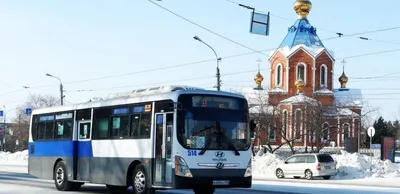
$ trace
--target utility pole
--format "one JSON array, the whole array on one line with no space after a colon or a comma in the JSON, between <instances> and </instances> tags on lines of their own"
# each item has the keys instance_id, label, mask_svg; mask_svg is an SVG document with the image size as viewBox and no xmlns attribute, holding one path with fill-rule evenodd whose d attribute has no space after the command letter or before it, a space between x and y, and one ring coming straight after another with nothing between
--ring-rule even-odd
<instances>
[{"instance_id":1,"label":"utility pole","mask_svg":"<svg viewBox=\"0 0 400 194\"><path fill-rule=\"evenodd\" d=\"M48 73L46 73L46 76L52 77L58 79L60 82L60 100L62 106L63 104L63 100L64 96L63 91L63 85L61 79Z\"/></svg>"},{"instance_id":2,"label":"utility pole","mask_svg":"<svg viewBox=\"0 0 400 194\"><path fill-rule=\"evenodd\" d=\"M63 100L64 96L63 91L63 86L61 82L60 85L60 93L61 97L60 95L61 105L63 105Z\"/></svg>"},{"instance_id":3,"label":"utility pole","mask_svg":"<svg viewBox=\"0 0 400 194\"><path fill-rule=\"evenodd\" d=\"M2 151L6 151L5 148L6 131L6 110L5 106L3 106L4 110L3 125L3 133L1 141L3 142L1 142L2 146Z\"/></svg>"},{"instance_id":4,"label":"utility pole","mask_svg":"<svg viewBox=\"0 0 400 194\"><path fill-rule=\"evenodd\" d=\"M220 74L219 63L221 60L220 56L219 58L215 50L209 45L202 40L197 36L195 36L192 38L200 42L201 42L207 46L214 52L217 62L216 75L217 79L217 83L216 85L217 91L220 91L221 87L221 81L220 79L221 75Z\"/></svg>"}]
</instances>

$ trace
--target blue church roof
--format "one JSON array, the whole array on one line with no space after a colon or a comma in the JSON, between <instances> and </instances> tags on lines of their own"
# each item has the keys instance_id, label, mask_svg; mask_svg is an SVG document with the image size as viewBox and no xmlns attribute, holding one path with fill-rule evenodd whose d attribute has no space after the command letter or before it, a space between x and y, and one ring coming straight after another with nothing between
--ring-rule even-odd
<instances>
[{"instance_id":1,"label":"blue church roof","mask_svg":"<svg viewBox=\"0 0 400 194\"><path fill-rule=\"evenodd\" d=\"M315 48L325 48L323 44L319 38L316 32L316 28L312 26L306 18L304 19L299 19L288 29L288 33L282 43L280 44L279 48L283 48L287 47L291 49L295 46L300 45L304 45L308 47Z\"/></svg>"}]
</instances>

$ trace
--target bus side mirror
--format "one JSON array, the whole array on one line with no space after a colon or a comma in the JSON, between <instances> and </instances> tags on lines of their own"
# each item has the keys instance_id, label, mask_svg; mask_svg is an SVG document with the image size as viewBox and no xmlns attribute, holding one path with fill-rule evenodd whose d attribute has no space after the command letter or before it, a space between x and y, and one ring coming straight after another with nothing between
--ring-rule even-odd
<instances>
[{"instance_id":1,"label":"bus side mirror","mask_svg":"<svg viewBox=\"0 0 400 194\"><path fill-rule=\"evenodd\" d=\"M254 133L256 128L256 122L255 124L254 120L250 120L250 129L251 133Z\"/></svg>"},{"instance_id":2,"label":"bus side mirror","mask_svg":"<svg viewBox=\"0 0 400 194\"><path fill-rule=\"evenodd\" d=\"M175 103L173 102L169 102L168 106L169 110L174 110L175 107Z\"/></svg>"}]
</instances>

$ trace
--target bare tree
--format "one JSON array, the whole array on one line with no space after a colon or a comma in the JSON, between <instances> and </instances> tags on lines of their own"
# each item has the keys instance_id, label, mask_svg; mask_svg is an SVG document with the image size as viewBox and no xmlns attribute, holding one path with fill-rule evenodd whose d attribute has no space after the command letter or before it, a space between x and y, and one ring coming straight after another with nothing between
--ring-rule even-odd
<instances>
[{"instance_id":1,"label":"bare tree","mask_svg":"<svg viewBox=\"0 0 400 194\"><path fill-rule=\"evenodd\" d=\"M257 127L254 136L253 149L254 150L255 142L258 142L260 148L263 148L264 152L268 152L273 153L285 145L289 146L293 153L296 151L293 146L293 142L299 139L299 136L295 136L289 137L287 131L288 133L288 127L287 123L291 122L290 121L290 117L286 117L286 122L282 124L282 117L279 104L268 104L269 98L267 91L263 90L260 91L256 90L249 93L247 93L251 116L253 120L257 123ZM253 151L253 155L255 155L254 151Z\"/></svg>"},{"instance_id":2,"label":"bare tree","mask_svg":"<svg viewBox=\"0 0 400 194\"><path fill-rule=\"evenodd\" d=\"M56 97L48 95L33 94L29 96L27 100L24 104L17 107L17 112L16 117L12 119L12 124L8 128L12 128L12 134L6 135L6 147L8 151L14 151L23 150L27 149L28 144L29 134L30 116L25 114L25 108L32 108L32 110L40 108L50 107L58 105L59 101ZM16 144L16 140L20 141L19 142L18 147Z\"/></svg>"}]
</instances>

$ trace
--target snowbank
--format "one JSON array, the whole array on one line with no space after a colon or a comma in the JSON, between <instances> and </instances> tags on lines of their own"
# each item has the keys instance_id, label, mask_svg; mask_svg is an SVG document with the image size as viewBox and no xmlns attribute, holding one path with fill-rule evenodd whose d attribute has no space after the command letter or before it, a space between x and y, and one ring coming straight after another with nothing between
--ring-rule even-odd
<instances>
[{"instance_id":1,"label":"snowbank","mask_svg":"<svg viewBox=\"0 0 400 194\"><path fill-rule=\"evenodd\" d=\"M12 153L6 152L0 152L0 166L1 164L12 165L26 165L28 162L28 150L24 150L24 151Z\"/></svg>"},{"instance_id":2,"label":"snowbank","mask_svg":"<svg viewBox=\"0 0 400 194\"><path fill-rule=\"evenodd\" d=\"M345 179L353 179L371 177L381 178L392 177L400 177L400 164L393 163L388 160L383 161L377 158L368 156L362 154L356 153L350 153L342 151L340 155L334 154L332 156L337 163L337 167L338 177L336 178Z\"/></svg>"},{"instance_id":3,"label":"snowbank","mask_svg":"<svg viewBox=\"0 0 400 194\"><path fill-rule=\"evenodd\" d=\"M351 179L374 178L387 178L400 177L400 164L391 163L389 160L383 161L377 158L372 158L372 164L371 161L371 157L357 153L350 153L343 151L339 154L332 154L332 156L337 163L337 170L338 174L332 179ZM268 178L275 177L275 172L277 165L283 163L284 159L276 154L265 153L265 155L261 149L254 158L252 164L254 176ZM28 159L28 150L14 153L0 152L0 164L13 165L27 165Z\"/></svg>"},{"instance_id":4,"label":"snowbank","mask_svg":"<svg viewBox=\"0 0 400 194\"><path fill-rule=\"evenodd\" d=\"M341 154L332 154L332 156L337 163L337 170L338 174L332 179L353 179L372 178L370 177L379 178L387 178L400 177L400 164L395 164L388 160L384 161L377 158L372 158L372 164L371 161L371 157L357 153L350 154L350 153L341 150ZM275 154L266 153L265 155L261 150L253 159L253 174L258 177L264 177L266 178L275 177L276 166L284 161L282 158Z\"/></svg>"},{"instance_id":5,"label":"snowbank","mask_svg":"<svg viewBox=\"0 0 400 194\"><path fill-rule=\"evenodd\" d=\"M260 150L253 159L252 166L253 171L253 175L258 176L269 177L274 176L275 178L275 173L277 165L283 163L284 161L281 157L275 154L268 153L268 151L265 155L262 150Z\"/></svg>"}]
</instances>

